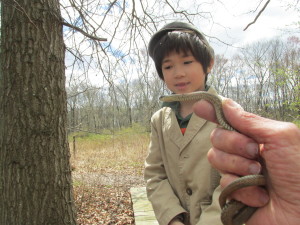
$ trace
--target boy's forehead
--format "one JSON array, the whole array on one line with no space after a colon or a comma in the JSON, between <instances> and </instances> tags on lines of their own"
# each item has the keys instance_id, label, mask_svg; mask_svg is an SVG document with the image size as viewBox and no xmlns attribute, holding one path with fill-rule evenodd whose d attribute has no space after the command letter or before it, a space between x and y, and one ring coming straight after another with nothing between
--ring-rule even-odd
<instances>
[{"instance_id":1,"label":"boy's forehead","mask_svg":"<svg viewBox=\"0 0 300 225\"><path fill-rule=\"evenodd\" d=\"M179 51L174 50L166 54L163 58L162 62L168 61L170 57L177 56L184 58L185 57L193 56L193 53L192 55L191 51L188 50L186 51L181 50Z\"/></svg>"},{"instance_id":2,"label":"boy's forehead","mask_svg":"<svg viewBox=\"0 0 300 225\"><path fill-rule=\"evenodd\" d=\"M192 50L186 49L175 49L173 50L172 50L166 53L164 57L167 57L171 55L176 55L185 56L189 56L193 55L191 51Z\"/></svg>"}]
</instances>

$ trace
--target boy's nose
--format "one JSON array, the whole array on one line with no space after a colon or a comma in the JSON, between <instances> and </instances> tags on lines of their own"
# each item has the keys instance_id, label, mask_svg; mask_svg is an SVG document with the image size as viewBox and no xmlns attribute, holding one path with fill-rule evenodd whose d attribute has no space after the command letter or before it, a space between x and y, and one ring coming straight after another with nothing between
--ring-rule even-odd
<instances>
[{"instance_id":1,"label":"boy's nose","mask_svg":"<svg viewBox=\"0 0 300 225\"><path fill-rule=\"evenodd\" d=\"M185 76L185 70L184 72L183 68L177 67L174 69L174 75L177 79L178 78Z\"/></svg>"}]
</instances>

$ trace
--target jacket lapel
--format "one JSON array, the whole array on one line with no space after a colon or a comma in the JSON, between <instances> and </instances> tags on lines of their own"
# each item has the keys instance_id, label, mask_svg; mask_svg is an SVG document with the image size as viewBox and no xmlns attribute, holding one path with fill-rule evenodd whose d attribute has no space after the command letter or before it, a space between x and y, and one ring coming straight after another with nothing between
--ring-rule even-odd
<instances>
[{"instance_id":1,"label":"jacket lapel","mask_svg":"<svg viewBox=\"0 0 300 225\"><path fill-rule=\"evenodd\" d=\"M165 130L169 137L172 142L177 145L178 148L180 148L182 144L184 137L181 132L175 113L173 112L171 108L167 108L165 115L164 121L165 125Z\"/></svg>"},{"instance_id":2,"label":"jacket lapel","mask_svg":"<svg viewBox=\"0 0 300 225\"><path fill-rule=\"evenodd\" d=\"M186 131L184 135L181 143L180 144L180 151L181 153L188 144L189 144L196 134L197 134L207 121L197 116L193 113L188 125Z\"/></svg>"},{"instance_id":3,"label":"jacket lapel","mask_svg":"<svg viewBox=\"0 0 300 225\"><path fill-rule=\"evenodd\" d=\"M177 145L181 153L184 148L185 148L204 125L207 121L193 114L189 122L188 126L184 135L182 135L175 113L174 113L170 107L166 111L164 120L165 124L165 128L171 141Z\"/></svg>"}]
</instances>

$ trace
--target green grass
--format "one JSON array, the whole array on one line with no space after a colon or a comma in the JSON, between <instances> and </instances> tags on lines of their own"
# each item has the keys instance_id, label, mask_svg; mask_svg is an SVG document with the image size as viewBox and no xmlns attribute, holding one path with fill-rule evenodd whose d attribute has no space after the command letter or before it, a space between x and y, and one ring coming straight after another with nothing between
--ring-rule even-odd
<instances>
[{"instance_id":1,"label":"green grass","mask_svg":"<svg viewBox=\"0 0 300 225\"><path fill-rule=\"evenodd\" d=\"M69 140L71 155L71 163L75 170L82 172L97 172L102 173L106 171L113 171L118 172L128 171L129 173L142 174L144 166L144 161L147 153L149 142L149 133L145 132L145 128L135 125L133 127L122 129L110 134L95 134L87 133L83 135L82 133L74 133L70 135ZM75 150L74 152L73 136L76 136Z\"/></svg>"},{"instance_id":2,"label":"green grass","mask_svg":"<svg viewBox=\"0 0 300 225\"><path fill-rule=\"evenodd\" d=\"M295 123L300 129L300 120L297 120L293 121L294 125Z\"/></svg>"},{"instance_id":3,"label":"green grass","mask_svg":"<svg viewBox=\"0 0 300 225\"><path fill-rule=\"evenodd\" d=\"M69 142L73 142L73 137L75 136L77 140L82 141L110 141L114 138L118 137L119 136L125 136L129 137L134 136L138 134L149 134L146 132L146 128L138 124L134 124L132 125L134 126L125 128L112 130L102 130L102 131L98 133L86 132L81 131L79 132L74 132L70 134L69 135Z\"/></svg>"}]
</instances>

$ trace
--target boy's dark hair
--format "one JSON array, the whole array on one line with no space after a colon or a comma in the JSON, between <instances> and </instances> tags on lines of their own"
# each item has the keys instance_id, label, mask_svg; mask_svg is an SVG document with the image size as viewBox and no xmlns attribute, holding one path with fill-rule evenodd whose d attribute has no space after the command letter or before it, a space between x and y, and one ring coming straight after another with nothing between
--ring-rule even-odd
<instances>
[{"instance_id":1,"label":"boy's dark hair","mask_svg":"<svg viewBox=\"0 0 300 225\"><path fill-rule=\"evenodd\" d=\"M148 48L149 55L154 61L159 76L163 81L162 66L162 61L164 57L173 51L186 53L190 51L197 61L198 61L202 64L204 72L206 75L205 83L207 79L207 70L210 65L212 59L214 59L214 51L209 44L201 32L197 30L197 28L190 24L181 22L173 22L162 27L159 31L154 34L150 40Z\"/></svg>"}]
</instances>

